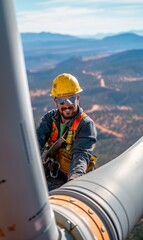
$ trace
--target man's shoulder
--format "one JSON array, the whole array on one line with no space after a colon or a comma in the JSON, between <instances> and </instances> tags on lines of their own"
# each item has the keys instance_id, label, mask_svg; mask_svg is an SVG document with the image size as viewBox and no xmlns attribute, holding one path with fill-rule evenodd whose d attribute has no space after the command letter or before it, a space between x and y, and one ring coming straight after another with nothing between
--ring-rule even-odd
<instances>
[{"instance_id":1,"label":"man's shoulder","mask_svg":"<svg viewBox=\"0 0 143 240\"><path fill-rule=\"evenodd\" d=\"M51 109L53 110L49 110L44 116L45 119L47 119L51 118L52 119L58 116L58 110L56 109Z\"/></svg>"},{"instance_id":2,"label":"man's shoulder","mask_svg":"<svg viewBox=\"0 0 143 240\"><path fill-rule=\"evenodd\" d=\"M92 118L87 114L86 113L85 120L86 121L94 122Z\"/></svg>"},{"instance_id":3,"label":"man's shoulder","mask_svg":"<svg viewBox=\"0 0 143 240\"><path fill-rule=\"evenodd\" d=\"M84 111L82 107L79 107L79 109L78 113L76 117L77 118L82 115L84 116L81 118L81 122L93 122L93 121L89 115L85 113L87 112L85 111Z\"/></svg>"}]
</instances>

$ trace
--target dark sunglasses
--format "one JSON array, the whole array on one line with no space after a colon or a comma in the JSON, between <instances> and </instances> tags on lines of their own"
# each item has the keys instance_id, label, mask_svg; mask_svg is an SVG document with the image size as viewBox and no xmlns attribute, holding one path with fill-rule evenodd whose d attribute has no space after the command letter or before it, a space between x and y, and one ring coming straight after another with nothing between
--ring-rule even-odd
<instances>
[{"instance_id":1,"label":"dark sunglasses","mask_svg":"<svg viewBox=\"0 0 143 240\"><path fill-rule=\"evenodd\" d=\"M68 98L64 99L60 98L55 98L56 102L61 105L63 105L67 102L70 104L74 104L76 102L77 98L77 96L75 96Z\"/></svg>"}]
</instances>

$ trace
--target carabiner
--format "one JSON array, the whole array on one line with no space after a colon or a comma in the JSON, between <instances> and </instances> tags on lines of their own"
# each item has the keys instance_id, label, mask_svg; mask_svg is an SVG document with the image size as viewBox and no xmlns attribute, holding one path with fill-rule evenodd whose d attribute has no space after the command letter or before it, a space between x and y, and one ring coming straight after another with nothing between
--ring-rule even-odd
<instances>
[{"instance_id":1,"label":"carabiner","mask_svg":"<svg viewBox=\"0 0 143 240\"><path fill-rule=\"evenodd\" d=\"M50 176L53 178L57 178L58 176L60 166L59 162L55 161L53 161L50 166Z\"/></svg>"}]
</instances>

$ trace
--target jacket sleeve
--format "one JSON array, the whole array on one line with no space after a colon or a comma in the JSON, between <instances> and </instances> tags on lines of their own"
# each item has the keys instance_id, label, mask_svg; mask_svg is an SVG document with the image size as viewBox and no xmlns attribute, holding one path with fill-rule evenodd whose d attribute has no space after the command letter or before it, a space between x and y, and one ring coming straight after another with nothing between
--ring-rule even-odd
<instances>
[{"instance_id":1,"label":"jacket sleeve","mask_svg":"<svg viewBox=\"0 0 143 240\"><path fill-rule=\"evenodd\" d=\"M89 163L90 155L93 151L94 150L97 138L97 132L95 124L88 116L81 125L83 126L79 126L76 134L76 138L72 146L71 153L72 158L71 159L69 171L68 176L68 180L71 180L83 175L84 174L86 173L87 167Z\"/></svg>"},{"instance_id":2,"label":"jacket sleeve","mask_svg":"<svg viewBox=\"0 0 143 240\"><path fill-rule=\"evenodd\" d=\"M49 138L51 134L51 130L52 118L50 115L50 113L47 113L42 119L42 121L41 121L39 126L36 131L37 135L38 142L39 144L40 152L42 152L42 150L45 144Z\"/></svg>"}]
</instances>

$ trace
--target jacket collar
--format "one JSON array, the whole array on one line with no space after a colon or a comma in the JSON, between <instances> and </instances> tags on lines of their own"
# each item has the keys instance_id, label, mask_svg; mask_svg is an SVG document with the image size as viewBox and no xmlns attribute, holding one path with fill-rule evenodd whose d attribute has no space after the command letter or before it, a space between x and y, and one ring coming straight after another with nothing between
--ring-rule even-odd
<instances>
[{"instance_id":1,"label":"jacket collar","mask_svg":"<svg viewBox=\"0 0 143 240\"><path fill-rule=\"evenodd\" d=\"M69 126L71 126L74 121L83 111L83 109L79 106L78 105L78 110L77 111L73 117L69 122ZM61 117L59 112L58 109L55 111L55 113L53 117L53 121L58 122L56 123L60 123Z\"/></svg>"}]
</instances>

